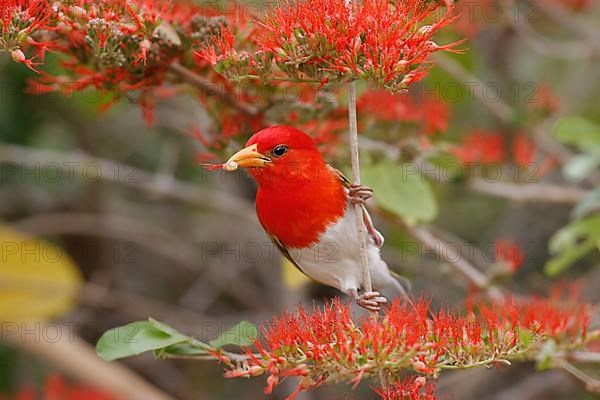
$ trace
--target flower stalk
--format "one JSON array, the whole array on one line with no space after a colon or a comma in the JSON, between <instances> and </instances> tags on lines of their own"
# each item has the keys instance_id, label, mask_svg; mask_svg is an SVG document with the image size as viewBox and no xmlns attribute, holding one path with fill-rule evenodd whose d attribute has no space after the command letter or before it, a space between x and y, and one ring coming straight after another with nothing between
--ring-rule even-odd
<instances>
[{"instance_id":1,"label":"flower stalk","mask_svg":"<svg viewBox=\"0 0 600 400\"><path fill-rule=\"evenodd\" d=\"M348 83L348 107L349 129L349 139L352 170L352 182L356 185L360 185L360 170L359 155L358 138L355 81ZM356 228L359 241L361 258L360 259L361 266L363 273L363 287L366 292L372 292L372 286L368 261L367 246L367 239L365 226L361 217L363 211L361 203L354 204L356 219Z\"/></svg>"}]
</instances>

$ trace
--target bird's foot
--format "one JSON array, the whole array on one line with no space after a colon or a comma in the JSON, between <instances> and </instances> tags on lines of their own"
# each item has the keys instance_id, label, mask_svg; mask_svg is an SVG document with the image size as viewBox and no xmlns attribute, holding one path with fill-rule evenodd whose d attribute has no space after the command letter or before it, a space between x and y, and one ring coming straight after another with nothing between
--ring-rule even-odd
<instances>
[{"instance_id":1,"label":"bird's foot","mask_svg":"<svg viewBox=\"0 0 600 400\"><path fill-rule=\"evenodd\" d=\"M375 291L365 292L359 296L356 297L356 301L358 305L370 311L376 312L380 311L383 304L387 304L387 299L380 294L379 292Z\"/></svg>"},{"instance_id":2,"label":"bird's foot","mask_svg":"<svg viewBox=\"0 0 600 400\"><path fill-rule=\"evenodd\" d=\"M354 204L365 204L365 202L373 196L373 190L369 187L363 185L357 184L351 184L349 190L349 197L350 201Z\"/></svg>"}]
</instances>

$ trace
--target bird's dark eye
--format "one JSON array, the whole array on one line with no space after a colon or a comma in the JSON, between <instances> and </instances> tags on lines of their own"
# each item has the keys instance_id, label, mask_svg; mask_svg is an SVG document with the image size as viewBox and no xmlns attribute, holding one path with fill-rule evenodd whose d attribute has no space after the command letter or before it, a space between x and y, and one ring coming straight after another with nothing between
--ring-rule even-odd
<instances>
[{"instance_id":1,"label":"bird's dark eye","mask_svg":"<svg viewBox=\"0 0 600 400\"><path fill-rule=\"evenodd\" d=\"M277 146L273 148L272 152L273 156L277 157L281 157L287 153L288 149L289 148L285 145L277 145Z\"/></svg>"}]
</instances>

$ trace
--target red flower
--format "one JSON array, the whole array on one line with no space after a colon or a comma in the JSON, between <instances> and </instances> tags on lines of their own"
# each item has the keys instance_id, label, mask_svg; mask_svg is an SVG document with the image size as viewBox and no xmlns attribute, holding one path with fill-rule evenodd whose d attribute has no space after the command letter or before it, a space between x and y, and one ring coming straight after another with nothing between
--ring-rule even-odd
<instances>
[{"instance_id":1,"label":"red flower","mask_svg":"<svg viewBox=\"0 0 600 400\"><path fill-rule=\"evenodd\" d=\"M113 397L95 388L84 385L68 385L60 375L49 375L44 386L43 393L38 397L32 388L25 388L18 392L15 397L15 400L95 400L115 400Z\"/></svg>"},{"instance_id":2,"label":"red flower","mask_svg":"<svg viewBox=\"0 0 600 400\"><path fill-rule=\"evenodd\" d=\"M400 121L413 122L418 121L417 109L414 105L407 93L402 93L394 95L385 90L368 90L361 94L357 101L358 111L368 115L374 115L380 120L392 122Z\"/></svg>"},{"instance_id":3,"label":"red flower","mask_svg":"<svg viewBox=\"0 0 600 400\"><path fill-rule=\"evenodd\" d=\"M586 335L590 309L573 300L563 301L559 292L548 299L514 300L509 298L499 302L475 304L471 309L479 311L465 316L447 311L432 312L427 301L419 300L413 304L403 304L396 300L385 310L384 315L377 319L366 317L356 322L351 318L349 305L343 305L338 298L311 313L301 307L295 314L287 313L264 326L262 340L254 344L263 358L250 357L246 366L228 373L229 377L254 376L266 373L275 377L269 379L268 391L284 377L295 376L302 378L302 390L313 388L327 382L344 381L357 385L362 379L379 375L383 364L386 373L395 374L401 371L410 371L425 376L434 376L449 365L466 367L472 364L490 364L535 352L549 337L568 347ZM423 393L412 385L408 394L415 396ZM522 329L531 333L526 341L520 333Z\"/></svg>"},{"instance_id":4,"label":"red flower","mask_svg":"<svg viewBox=\"0 0 600 400\"><path fill-rule=\"evenodd\" d=\"M22 50L18 49L16 49L11 51L11 56L13 60L13 61L24 64L25 66L35 72L39 72L35 67L42 64L38 63L34 63L32 58L28 59L27 60L25 55Z\"/></svg>"},{"instance_id":5,"label":"red flower","mask_svg":"<svg viewBox=\"0 0 600 400\"><path fill-rule=\"evenodd\" d=\"M348 122L345 115L333 112L329 118L325 119L312 119L308 121L300 123L296 125L302 130L311 133L321 152L328 154L332 153L335 147L340 142L340 133L344 132L347 128Z\"/></svg>"},{"instance_id":6,"label":"red flower","mask_svg":"<svg viewBox=\"0 0 600 400\"><path fill-rule=\"evenodd\" d=\"M503 262L507 264L511 272L514 273L522 266L527 256L526 254L518 242L511 242L507 240L503 239L495 242L495 256L496 262Z\"/></svg>"},{"instance_id":7,"label":"red flower","mask_svg":"<svg viewBox=\"0 0 600 400\"><path fill-rule=\"evenodd\" d=\"M501 162L505 160L504 143L502 134L498 133L489 132L481 130L475 130L467 135L460 147L454 148L454 153L464 164L473 163L490 163Z\"/></svg>"},{"instance_id":8,"label":"red flower","mask_svg":"<svg viewBox=\"0 0 600 400\"><path fill-rule=\"evenodd\" d=\"M218 35L212 35L211 37L213 45L203 47L195 53L197 56L208 61L213 66L222 61L230 57L236 53L234 47L235 37L231 29L227 26L222 26Z\"/></svg>"},{"instance_id":9,"label":"red flower","mask_svg":"<svg viewBox=\"0 0 600 400\"><path fill-rule=\"evenodd\" d=\"M385 388L379 388L375 390L382 400L436 400L437 398L434 393L434 385L427 382L424 377L413 377L411 378L407 378Z\"/></svg>"},{"instance_id":10,"label":"red flower","mask_svg":"<svg viewBox=\"0 0 600 400\"><path fill-rule=\"evenodd\" d=\"M536 96L534 100L530 105L532 109L536 110L540 110L549 113L557 112L560 107L560 102L559 98L555 95L550 85L546 83L540 83L537 87L538 91Z\"/></svg>"},{"instance_id":11,"label":"red flower","mask_svg":"<svg viewBox=\"0 0 600 400\"><path fill-rule=\"evenodd\" d=\"M10 53L14 61L20 63L37 72L46 51L56 51L65 55L61 64L65 71L56 76L45 74L31 84L30 91L43 92L63 90L68 92L93 87L111 94L114 99L120 99L124 92L141 89L153 89L160 86L166 78L171 79L170 65L176 60L185 60L191 49L218 31L223 18L201 15L202 9L191 2L174 2L167 0L114 0L108 1L82 0L75 2L53 2L46 0L5 0L0 3L0 32L3 38L0 42L0 49ZM145 120L152 120L152 96L145 94L141 102ZM104 103L104 107L113 104L112 100Z\"/></svg>"},{"instance_id":12,"label":"red flower","mask_svg":"<svg viewBox=\"0 0 600 400\"><path fill-rule=\"evenodd\" d=\"M442 133L446 131L450 117L450 109L447 103L441 100L439 101L428 101L421 103L421 108L425 123L425 131L427 134Z\"/></svg>"},{"instance_id":13,"label":"red flower","mask_svg":"<svg viewBox=\"0 0 600 400\"><path fill-rule=\"evenodd\" d=\"M27 38L27 34L37 29L47 21L52 11L50 2L47 0L3 0L0 4L0 20L2 23L2 32L8 33L11 25L15 28L17 28L19 33L22 32L20 37L16 38L22 40Z\"/></svg>"},{"instance_id":14,"label":"red flower","mask_svg":"<svg viewBox=\"0 0 600 400\"><path fill-rule=\"evenodd\" d=\"M450 117L450 110L448 104L442 101L425 99L418 101L411 97L408 93L392 94L387 91L382 89L376 90L368 90L361 94L357 101L358 111L364 114L365 117L371 117L388 122L404 122L420 124L422 133L431 134L443 132L447 129L448 122Z\"/></svg>"},{"instance_id":15,"label":"red flower","mask_svg":"<svg viewBox=\"0 0 600 400\"><path fill-rule=\"evenodd\" d=\"M576 11L580 11L590 8L588 7L592 4L592 0L554 0L555 2L564 7L566 7Z\"/></svg>"},{"instance_id":16,"label":"red flower","mask_svg":"<svg viewBox=\"0 0 600 400\"><path fill-rule=\"evenodd\" d=\"M279 67L279 75L293 79L308 79L317 82L347 78L364 78L393 91L397 91L423 78L430 68L432 54L438 51L461 52L454 49L461 41L441 46L433 42L433 35L442 28L455 20L454 7L451 1L410 0L391 3L387 0L370 0L348 3L344 0L323 1L319 0L280 2L258 20L252 38L254 47L249 52L233 50L231 30L224 26L219 37L213 37L213 43L200 50L199 55L213 63L221 63L218 70L226 75L241 76L257 76L267 80L272 79L276 74L271 71L273 62ZM441 11L441 3L445 3L445 11Z\"/></svg>"},{"instance_id":17,"label":"red flower","mask_svg":"<svg viewBox=\"0 0 600 400\"><path fill-rule=\"evenodd\" d=\"M513 154L515 162L520 166L525 167L533 162L535 154L536 147L533 141L527 136L523 134L519 134L514 140L513 145Z\"/></svg>"}]
</instances>

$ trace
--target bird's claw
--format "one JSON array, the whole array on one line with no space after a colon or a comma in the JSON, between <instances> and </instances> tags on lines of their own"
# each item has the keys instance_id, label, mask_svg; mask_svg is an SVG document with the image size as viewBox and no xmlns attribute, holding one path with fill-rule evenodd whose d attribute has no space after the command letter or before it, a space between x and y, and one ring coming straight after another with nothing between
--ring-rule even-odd
<instances>
[{"instance_id":1,"label":"bird's claw","mask_svg":"<svg viewBox=\"0 0 600 400\"><path fill-rule=\"evenodd\" d=\"M356 301L358 305L370 311L377 312L381 310L381 306L387 303L387 299L380 294L381 293L374 291L366 292L357 297Z\"/></svg>"},{"instance_id":2,"label":"bird's claw","mask_svg":"<svg viewBox=\"0 0 600 400\"><path fill-rule=\"evenodd\" d=\"M369 187L363 185L357 184L351 184L349 188L349 197L350 201L354 204L365 204L365 202L373 196L373 190Z\"/></svg>"}]
</instances>

